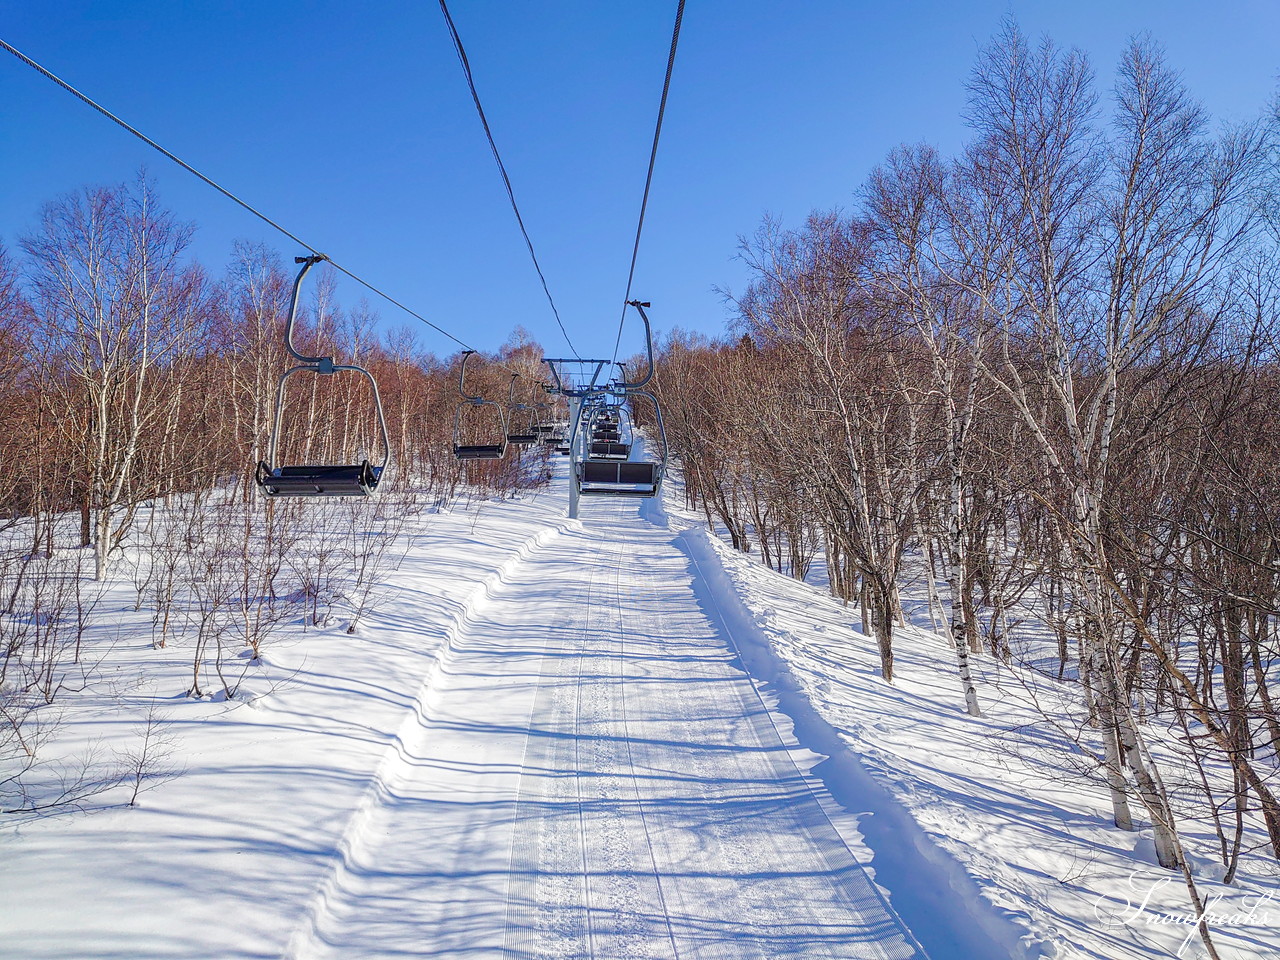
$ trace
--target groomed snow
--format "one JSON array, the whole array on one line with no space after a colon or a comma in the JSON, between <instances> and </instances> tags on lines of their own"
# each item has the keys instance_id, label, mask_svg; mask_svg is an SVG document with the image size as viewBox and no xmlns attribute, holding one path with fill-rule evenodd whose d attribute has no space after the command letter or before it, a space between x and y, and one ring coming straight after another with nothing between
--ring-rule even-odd
<instances>
[{"instance_id":1,"label":"groomed snow","mask_svg":"<svg viewBox=\"0 0 1280 960\"><path fill-rule=\"evenodd\" d=\"M126 583L105 594L112 621L90 639L105 656L93 695L67 699L59 743L69 751L98 740L104 750L127 748L152 692L161 698L183 771L126 808L119 791L99 797L85 813L8 820L0 853L0 958L501 957L838 957L842 958L1157 957L1175 954L1187 931L1118 920L1134 869L1155 881L1161 873L1134 856L1135 838L1107 826L1102 799L1051 762L1062 744L1028 726L1035 719L1018 684L983 684L987 720L966 718L945 644L924 630L899 634L899 680L891 687L874 676L874 647L850 627L850 612L823 594L731 552L672 504L586 499L580 523L564 520L564 463L545 492L413 519L406 561L390 579L391 595L349 636L340 620L321 629L292 625L268 646L233 700L187 699L191 655L182 642L152 650L145 612L135 614ZM1280 952L1273 926L1244 922L1218 932L1225 956L1262 957ZM1231 899L1266 890L1256 884L1228 889ZM1161 898L1185 911L1176 889Z\"/></svg>"},{"instance_id":2,"label":"groomed snow","mask_svg":"<svg viewBox=\"0 0 1280 960\"><path fill-rule=\"evenodd\" d=\"M493 957L915 957L923 953L853 853L855 828L809 769L823 759L802 748L762 701L720 624L703 609L706 594L676 532L641 518L637 501L587 500L582 524L562 520L564 478L540 496L427 518L394 582L395 594L351 637L337 624L276 640L231 701L189 700L184 644L153 651L148 631L123 629L109 655L114 673L141 678L164 699L187 771L126 808L104 801L85 815L28 818L10 828L4 864L4 957L385 957L415 955ZM88 702L73 705L64 729L71 737L128 737L125 717L102 718Z\"/></svg>"}]
</instances>

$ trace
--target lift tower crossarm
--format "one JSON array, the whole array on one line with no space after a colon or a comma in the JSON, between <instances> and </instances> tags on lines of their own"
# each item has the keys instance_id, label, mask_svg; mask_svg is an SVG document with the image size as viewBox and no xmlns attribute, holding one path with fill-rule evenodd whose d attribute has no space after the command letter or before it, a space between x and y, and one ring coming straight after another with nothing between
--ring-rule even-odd
<instances>
[{"instance_id":1,"label":"lift tower crossarm","mask_svg":"<svg viewBox=\"0 0 1280 960\"><path fill-rule=\"evenodd\" d=\"M581 397L597 392L603 389L598 383L603 369L612 362L608 360L580 358L544 358L543 362L547 364L551 371L555 382L553 392L569 397ZM585 366L595 366L590 378L585 386L575 387L567 383L565 378L561 378L559 366L565 364L575 364Z\"/></svg>"}]
</instances>

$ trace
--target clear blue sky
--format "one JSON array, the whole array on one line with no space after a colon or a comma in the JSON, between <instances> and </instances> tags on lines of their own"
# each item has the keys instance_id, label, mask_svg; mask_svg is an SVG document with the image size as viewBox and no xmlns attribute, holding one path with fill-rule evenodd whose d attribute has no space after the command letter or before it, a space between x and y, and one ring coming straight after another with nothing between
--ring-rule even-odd
<instances>
[{"instance_id":1,"label":"clear blue sky","mask_svg":"<svg viewBox=\"0 0 1280 960\"><path fill-rule=\"evenodd\" d=\"M316 246L478 348L494 349L519 322L555 356L565 351L510 212L436 2L117 2L0 0L0 35ZM1012 13L1032 36L1045 35L1089 53L1104 92L1127 36L1150 31L1216 119L1255 118L1275 93L1280 72L1280 4L1273 0L995 0L867 3L853 0L689 0L633 293L652 302L654 324L719 333L728 314L716 286L741 289L746 274L734 259L738 236L751 233L767 212L795 225L813 208L852 207L859 184L892 146L924 139L951 154L963 143L963 83L977 51ZM570 335L585 354L611 354L675 7L675 0L453 0L451 7L524 215ZM266 241L288 259L300 250L6 53L0 52L0 239L12 250L45 201L87 184L126 181L145 163L168 206L199 227L193 254L220 275L236 238ZM423 345L446 355L454 346L389 305L372 301L386 325L418 327ZM638 331L629 327L623 352L639 347ZM350 305L362 294L347 284L340 295Z\"/></svg>"}]
</instances>

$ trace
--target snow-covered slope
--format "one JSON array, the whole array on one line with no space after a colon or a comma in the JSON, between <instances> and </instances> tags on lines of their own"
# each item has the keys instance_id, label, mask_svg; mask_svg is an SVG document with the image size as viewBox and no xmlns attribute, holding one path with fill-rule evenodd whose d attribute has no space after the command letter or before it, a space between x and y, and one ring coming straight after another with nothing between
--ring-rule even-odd
<instances>
[{"instance_id":1,"label":"snow-covered slope","mask_svg":"<svg viewBox=\"0 0 1280 960\"><path fill-rule=\"evenodd\" d=\"M1094 799L1009 749L1010 731L1029 718L1016 695L991 704L989 721L965 718L941 642L922 631L903 631L895 687L874 677L872 647L848 626L848 612L813 588L778 576L719 546L692 517L637 501L584 500L582 523L564 520L564 466L549 489L532 496L414 519L407 559L390 579L394 593L350 636L342 627L291 628L250 668L236 700L189 700L190 655L181 642L156 651L123 583L103 599L116 615L90 639L104 657L95 694L69 699L59 737L68 751L97 739L105 751L127 749L152 693L163 702L174 761L186 771L126 807L127 791L103 794L86 813L9 820L0 843L0 958L351 957L875 957L1154 956L1177 947L1182 933L1111 921L1097 898L1124 893L1130 854ZM1266 956L1272 930L1235 926L1239 956Z\"/></svg>"},{"instance_id":2,"label":"snow-covered slope","mask_svg":"<svg viewBox=\"0 0 1280 960\"><path fill-rule=\"evenodd\" d=\"M875 642L854 628L859 614L817 588L777 573L710 535L700 517L679 511L690 554L700 558L709 591L726 604L751 674L769 684L783 712L795 718L800 741L832 758L816 770L848 809L861 809L860 827L873 854L871 864L920 939L932 939L928 925L939 917L944 931L970 923L985 930L1006 956L1108 960L1205 955L1182 875L1157 867L1149 829L1127 834L1111 825L1108 797L1073 742L1081 709L1078 688L1027 670L977 659L983 719L966 716L954 653L944 639L930 630L906 625L895 632L895 682L880 680ZM1280 885L1264 851L1250 861L1254 874L1223 886L1221 865L1207 856L1217 842L1201 824L1183 823L1182 828L1219 955L1240 960L1280 956ZM1168 771L1184 766L1163 742L1152 745ZM923 594L907 605L926 608Z\"/></svg>"}]
</instances>

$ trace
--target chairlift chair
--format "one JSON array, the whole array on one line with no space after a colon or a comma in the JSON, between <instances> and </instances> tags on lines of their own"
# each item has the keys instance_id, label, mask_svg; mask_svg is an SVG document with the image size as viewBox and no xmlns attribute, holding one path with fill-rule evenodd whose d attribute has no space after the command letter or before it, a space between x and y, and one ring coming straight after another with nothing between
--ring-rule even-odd
<instances>
[{"instance_id":1,"label":"chairlift chair","mask_svg":"<svg viewBox=\"0 0 1280 960\"><path fill-rule=\"evenodd\" d=\"M560 416L560 397L553 397L552 403L540 403L535 405L541 414L540 418L534 425L534 429L543 444L554 446L561 445L566 432L564 422ZM544 390L550 390L544 386Z\"/></svg>"},{"instance_id":2,"label":"chairlift chair","mask_svg":"<svg viewBox=\"0 0 1280 960\"><path fill-rule=\"evenodd\" d=\"M587 414L591 419L591 439L587 449L589 459L626 460L630 457L631 443L622 441L620 432L618 415L607 407L599 406L588 409Z\"/></svg>"},{"instance_id":3,"label":"chairlift chair","mask_svg":"<svg viewBox=\"0 0 1280 960\"><path fill-rule=\"evenodd\" d=\"M590 459L579 464L578 484L580 496L611 496L650 498L659 494L662 478L662 464L651 462Z\"/></svg>"},{"instance_id":4,"label":"chairlift chair","mask_svg":"<svg viewBox=\"0 0 1280 960\"><path fill-rule=\"evenodd\" d=\"M589 446L589 458L594 459L625 460L629 458L631 446L629 443L601 440L593 440Z\"/></svg>"},{"instance_id":5,"label":"chairlift chair","mask_svg":"<svg viewBox=\"0 0 1280 960\"><path fill-rule=\"evenodd\" d=\"M630 460L631 444L608 445L598 448L593 442L591 456L579 463L576 474L579 495L586 496L653 497L659 494L667 463L667 444L661 410L656 397L645 391L630 390L627 394L632 397L644 397L652 403L662 450L661 457L654 460ZM608 447L626 447L626 457L603 455ZM595 449L601 450L601 455L596 454Z\"/></svg>"},{"instance_id":6,"label":"chairlift chair","mask_svg":"<svg viewBox=\"0 0 1280 960\"><path fill-rule=\"evenodd\" d=\"M615 416L603 412L596 415L591 423L592 436L597 439L606 440L618 440L620 436L620 425Z\"/></svg>"},{"instance_id":7,"label":"chairlift chair","mask_svg":"<svg viewBox=\"0 0 1280 960\"><path fill-rule=\"evenodd\" d=\"M485 401L481 395L468 395L465 390L465 369L470 358L476 351L468 350L463 352L459 373L458 387L461 400L456 411L453 438L453 453L457 460L491 460L502 459L505 455L508 440L506 414L503 406L495 401ZM496 426L491 435L500 438L497 443L463 443L464 413L469 410L475 411L491 407L496 413Z\"/></svg>"},{"instance_id":8,"label":"chairlift chair","mask_svg":"<svg viewBox=\"0 0 1280 960\"><path fill-rule=\"evenodd\" d=\"M514 431L514 422L518 414L522 414L522 429L507 433L507 443L524 446L538 443L541 438L537 430L537 414L536 405L517 403L514 397L515 384L520 375L513 373L511 377L508 404L508 431Z\"/></svg>"},{"instance_id":9,"label":"chairlift chair","mask_svg":"<svg viewBox=\"0 0 1280 960\"><path fill-rule=\"evenodd\" d=\"M560 445L566 441L568 432L566 421L553 420L543 423L536 424L536 430L540 435L543 443L550 445Z\"/></svg>"},{"instance_id":10,"label":"chairlift chair","mask_svg":"<svg viewBox=\"0 0 1280 960\"><path fill-rule=\"evenodd\" d=\"M575 475L579 496L610 496L650 498L659 495L666 468L669 454L661 408L655 395L643 389L653 376L653 357L651 327L643 308L650 305L646 302L628 301L628 305L635 307L643 319L648 355L648 372L635 383L620 381L611 385L610 395L620 401L617 410L625 410L623 404L637 397L644 397L652 404L661 445L661 458L654 460L634 461L591 456L577 464Z\"/></svg>"},{"instance_id":11,"label":"chairlift chair","mask_svg":"<svg viewBox=\"0 0 1280 960\"><path fill-rule=\"evenodd\" d=\"M273 423L266 459L259 462L256 469L256 482L267 497L307 497L368 496L374 493L390 460L390 441L377 383L370 372L357 365L335 364L332 357L311 357L299 353L292 341L300 290L304 277L315 264L328 259L325 255L295 257L295 263L303 264L294 283L286 325L285 342L288 353L301 362L283 373L277 385ZM382 440L383 452L381 463L375 465L367 459L357 464L301 464L277 465L277 452L283 417L286 382L291 375L304 371L328 376L340 372L353 372L364 376L369 381Z\"/></svg>"}]
</instances>

